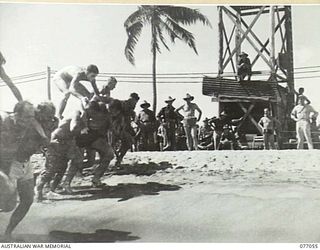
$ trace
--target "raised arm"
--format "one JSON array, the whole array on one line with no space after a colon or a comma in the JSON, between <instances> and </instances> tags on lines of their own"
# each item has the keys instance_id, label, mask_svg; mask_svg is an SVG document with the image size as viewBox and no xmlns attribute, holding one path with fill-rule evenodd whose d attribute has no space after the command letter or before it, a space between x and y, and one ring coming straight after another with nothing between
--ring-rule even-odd
<instances>
[{"instance_id":1,"label":"raised arm","mask_svg":"<svg viewBox=\"0 0 320 250\"><path fill-rule=\"evenodd\" d=\"M78 93L74 87L75 86L79 84L82 79L81 77L81 73L78 73L77 75L73 77L70 83L70 93L76 97L80 99L81 99L86 96L84 96L80 93Z\"/></svg>"}]
</instances>

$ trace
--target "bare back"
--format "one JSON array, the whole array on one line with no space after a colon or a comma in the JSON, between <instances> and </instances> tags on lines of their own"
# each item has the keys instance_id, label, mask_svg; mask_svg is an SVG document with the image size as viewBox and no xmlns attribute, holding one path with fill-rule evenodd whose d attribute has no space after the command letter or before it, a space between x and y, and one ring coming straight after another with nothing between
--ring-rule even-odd
<instances>
[{"instance_id":1,"label":"bare back","mask_svg":"<svg viewBox=\"0 0 320 250\"><path fill-rule=\"evenodd\" d=\"M65 80L63 81L69 85L66 87L69 87L71 82L73 78L77 77L81 79L78 80L81 80L86 81L87 79L85 72L85 69L77 66L68 66L60 70L55 74L54 78L56 79L60 79Z\"/></svg>"}]
</instances>

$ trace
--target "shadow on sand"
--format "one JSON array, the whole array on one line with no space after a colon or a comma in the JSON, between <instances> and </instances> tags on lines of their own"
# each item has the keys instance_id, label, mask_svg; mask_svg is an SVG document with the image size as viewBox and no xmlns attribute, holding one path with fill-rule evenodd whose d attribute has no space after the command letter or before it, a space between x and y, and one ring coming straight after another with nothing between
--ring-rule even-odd
<instances>
[{"instance_id":1,"label":"shadow on sand","mask_svg":"<svg viewBox=\"0 0 320 250\"><path fill-rule=\"evenodd\" d=\"M140 239L140 237L131 235L131 232L117 231L105 229L100 229L92 233L69 232L63 231L51 231L48 235L26 234L21 234L16 235L10 240L7 239L5 240L0 237L0 242L13 243L26 243L30 242L35 243L100 243L125 242L134 241Z\"/></svg>"},{"instance_id":2,"label":"shadow on sand","mask_svg":"<svg viewBox=\"0 0 320 250\"><path fill-rule=\"evenodd\" d=\"M162 191L178 191L181 187L177 185L171 185L152 182L141 184L131 183L123 184L119 184L116 186L108 186L99 189L88 186L73 187L74 191L73 196L69 196L62 199L56 199L59 200L77 200L84 201L101 199L110 198L119 198L118 202L126 201L135 197L146 195L158 195Z\"/></svg>"},{"instance_id":3,"label":"shadow on sand","mask_svg":"<svg viewBox=\"0 0 320 250\"><path fill-rule=\"evenodd\" d=\"M101 243L115 242L124 241L134 241L140 239L140 237L136 236L131 236L129 232L118 231L102 229L98 229L100 230L97 230L93 233L82 233L76 232L76 233L61 231L53 231L49 233L50 242L71 243L96 243L94 242Z\"/></svg>"},{"instance_id":4,"label":"shadow on sand","mask_svg":"<svg viewBox=\"0 0 320 250\"><path fill-rule=\"evenodd\" d=\"M162 161L164 162L156 163L152 162L146 163L125 164L121 164L120 168L118 169L113 169L110 173L110 174L115 175L125 175L146 176L150 176L154 174L158 171L163 171L169 168L172 168L172 164L168 162ZM84 169L83 172L83 176L87 176L92 174L92 169Z\"/></svg>"}]
</instances>

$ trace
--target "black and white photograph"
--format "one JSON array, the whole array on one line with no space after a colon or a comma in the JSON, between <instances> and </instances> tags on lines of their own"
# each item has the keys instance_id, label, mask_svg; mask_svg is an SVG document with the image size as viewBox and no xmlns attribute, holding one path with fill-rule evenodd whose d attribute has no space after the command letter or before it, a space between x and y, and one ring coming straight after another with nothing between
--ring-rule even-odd
<instances>
[{"instance_id":1,"label":"black and white photograph","mask_svg":"<svg viewBox=\"0 0 320 250\"><path fill-rule=\"evenodd\" d=\"M295 248L317 248L320 241L320 116L320 5L296 4L251 5L245 4L148 4L64 3L17 3L0 0L0 248L32 243L53 243L40 248L71 248L68 244L79 243L295 243Z\"/></svg>"}]
</instances>

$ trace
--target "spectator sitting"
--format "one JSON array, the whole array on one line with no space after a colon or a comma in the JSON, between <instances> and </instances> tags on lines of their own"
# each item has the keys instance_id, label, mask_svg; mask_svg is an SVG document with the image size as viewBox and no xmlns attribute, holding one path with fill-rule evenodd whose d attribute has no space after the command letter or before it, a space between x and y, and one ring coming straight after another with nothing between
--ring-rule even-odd
<instances>
[{"instance_id":1,"label":"spectator sitting","mask_svg":"<svg viewBox=\"0 0 320 250\"><path fill-rule=\"evenodd\" d=\"M304 88L302 87L298 89L298 92L295 91L296 97L296 103L294 104L298 105L299 99L300 98L304 99L304 100L307 105L311 104L311 102L304 94Z\"/></svg>"},{"instance_id":2,"label":"spectator sitting","mask_svg":"<svg viewBox=\"0 0 320 250\"><path fill-rule=\"evenodd\" d=\"M218 148L218 150L233 150L234 148L235 138L234 134L230 131L230 129L229 125L225 125L223 128L223 130L220 141Z\"/></svg>"},{"instance_id":3,"label":"spectator sitting","mask_svg":"<svg viewBox=\"0 0 320 250\"><path fill-rule=\"evenodd\" d=\"M311 116L311 123L310 125L311 129L311 133L312 141L315 142L320 142L320 140L319 135L320 137L320 132L319 130L320 126L318 125L317 124L317 116L313 113Z\"/></svg>"},{"instance_id":4,"label":"spectator sitting","mask_svg":"<svg viewBox=\"0 0 320 250\"><path fill-rule=\"evenodd\" d=\"M251 79L252 72L251 69L251 62L249 58L248 59L248 54L247 54L244 52L243 52L239 55L240 59L237 66L238 70L238 77L239 81L243 81L248 75L248 81L252 80Z\"/></svg>"},{"instance_id":5,"label":"spectator sitting","mask_svg":"<svg viewBox=\"0 0 320 250\"><path fill-rule=\"evenodd\" d=\"M199 140L200 144L197 146L201 149L214 149L214 142L213 137L214 131L209 122L211 120L207 118L206 117L203 121L203 125L200 127Z\"/></svg>"}]
</instances>

